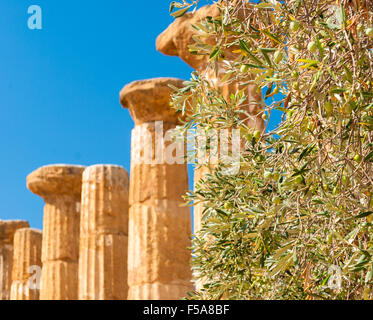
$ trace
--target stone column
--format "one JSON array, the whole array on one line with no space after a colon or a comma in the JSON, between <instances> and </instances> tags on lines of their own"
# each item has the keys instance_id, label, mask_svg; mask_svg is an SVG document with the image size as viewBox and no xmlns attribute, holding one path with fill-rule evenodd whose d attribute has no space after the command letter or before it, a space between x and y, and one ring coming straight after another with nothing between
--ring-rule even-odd
<instances>
[{"instance_id":1,"label":"stone column","mask_svg":"<svg viewBox=\"0 0 373 320\"><path fill-rule=\"evenodd\" d=\"M27 178L27 186L29 190L43 198L45 202L44 211L42 251L42 261L43 265L42 270L40 296L40 300L76 300L78 297L78 266L79 246L80 212L82 174L84 170L83 166L63 165L52 165L42 167L30 174Z\"/></svg>"},{"instance_id":2,"label":"stone column","mask_svg":"<svg viewBox=\"0 0 373 320\"><path fill-rule=\"evenodd\" d=\"M169 106L171 90L169 84L178 87L182 87L182 80L167 78L160 78L134 82L124 87L120 95L121 103L124 108L128 108L135 122L135 128L132 132L130 192L128 279L130 300L166 300L179 299L186 296L187 291L192 290L191 279L190 254L191 217L189 208L180 206L184 203L182 196L188 191L188 183L187 166L184 160L176 157L176 163L172 163L167 155L167 148L162 147L162 138L165 132L176 127L179 122L178 117L173 109Z\"/></svg>"},{"instance_id":3,"label":"stone column","mask_svg":"<svg viewBox=\"0 0 373 320\"><path fill-rule=\"evenodd\" d=\"M10 292L12 281L13 255L13 248L14 235L17 230L23 228L29 227L29 223L26 221L15 220L9 221L4 221L0 220L0 300L9 300L10 296Z\"/></svg>"},{"instance_id":4,"label":"stone column","mask_svg":"<svg viewBox=\"0 0 373 320\"><path fill-rule=\"evenodd\" d=\"M14 238L14 250L13 261L12 282L10 298L12 300L39 300L41 266L42 231L28 228L16 230Z\"/></svg>"},{"instance_id":5,"label":"stone column","mask_svg":"<svg viewBox=\"0 0 373 320\"><path fill-rule=\"evenodd\" d=\"M194 13L188 13L181 17L176 19L157 39L156 44L157 50L166 55L173 56L178 56L190 66L198 71L213 83L215 87L221 91L224 97L228 98L231 93L235 93L239 89L245 89L245 93L247 97L246 105L247 113L252 117L247 120L247 125L258 130L264 130L264 122L262 118L263 101L261 93L255 85L240 86L238 82L232 82L228 84L221 81L226 73L224 67L219 66L218 75L215 74L214 65L210 65L208 61L209 57L203 58L199 55L190 54L189 46L195 44L193 37L199 33L192 26L209 16L212 17L220 16L219 11L216 5L208 5L201 8ZM204 208L203 202L194 206L194 233L198 232L201 228L202 213ZM213 166L209 165L202 165L195 170L194 180L195 184L203 178L207 172L213 171ZM235 60L239 55L233 51L238 48L232 48L233 50L224 52L225 56L227 60ZM236 14L243 17L248 14L250 9L241 7ZM207 43L214 46L216 42L216 38L203 38ZM232 1L234 5L236 1Z\"/></svg>"},{"instance_id":6,"label":"stone column","mask_svg":"<svg viewBox=\"0 0 373 320\"><path fill-rule=\"evenodd\" d=\"M128 228L128 205L129 179L127 171L120 166L108 165L97 165L86 168L83 174L81 219L80 234L79 279L79 300L126 300L128 288L127 283Z\"/></svg>"}]
</instances>

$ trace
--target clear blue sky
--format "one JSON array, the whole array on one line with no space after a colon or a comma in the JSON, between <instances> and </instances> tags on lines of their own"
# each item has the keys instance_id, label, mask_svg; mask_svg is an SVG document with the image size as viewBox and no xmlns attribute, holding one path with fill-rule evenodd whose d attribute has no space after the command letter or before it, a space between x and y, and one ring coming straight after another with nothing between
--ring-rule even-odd
<instances>
[{"instance_id":1,"label":"clear blue sky","mask_svg":"<svg viewBox=\"0 0 373 320\"><path fill-rule=\"evenodd\" d=\"M27 219L34 228L42 228L43 200L26 189L26 176L40 166L57 163L90 165L100 163L119 164L130 170L130 134L133 124L128 112L120 107L118 94L124 85L134 80L168 76L188 79L192 70L177 57L166 57L155 50L155 39L173 20L168 11L170 0L144 1L112 0L106 2L93 0L66 0L62 1L40 0L0 0L0 7L0 102L1 107L0 124L0 175L0 219ZM42 8L43 30L29 30L27 26L27 10L30 5L38 5Z\"/></svg>"},{"instance_id":2,"label":"clear blue sky","mask_svg":"<svg viewBox=\"0 0 373 320\"><path fill-rule=\"evenodd\" d=\"M129 171L130 155L130 134L133 123L128 111L121 108L119 101L119 91L126 84L134 80L165 76L188 79L191 69L178 58L164 56L155 50L155 39L173 20L168 11L170 1L142 1L112 0L108 1L76 0L53 1L49 0L0 0L0 7L0 95L1 99L0 132L0 168L1 172L0 189L0 219L27 219L33 227L42 228L43 201L26 189L26 176L40 166L57 163L92 165L98 163L110 163L122 165ZM43 30L29 30L27 26L27 8L34 4L42 7Z\"/></svg>"}]
</instances>

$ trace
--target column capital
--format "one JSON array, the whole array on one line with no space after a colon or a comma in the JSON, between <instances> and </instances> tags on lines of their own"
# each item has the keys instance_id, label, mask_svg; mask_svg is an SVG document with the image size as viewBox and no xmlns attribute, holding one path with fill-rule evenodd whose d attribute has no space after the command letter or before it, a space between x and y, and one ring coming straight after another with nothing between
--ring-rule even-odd
<instances>
[{"instance_id":1,"label":"column capital","mask_svg":"<svg viewBox=\"0 0 373 320\"><path fill-rule=\"evenodd\" d=\"M22 234L29 234L37 236L42 236L42 230L28 227L22 227L24 228L17 229L15 233Z\"/></svg>"},{"instance_id":2,"label":"column capital","mask_svg":"<svg viewBox=\"0 0 373 320\"><path fill-rule=\"evenodd\" d=\"M128 210L129 176L125 168L115 165L104 165L100 164L86 168L83 174L80 231L79 262L79 292L78 296L80 300L125 300L128 292L127 277L128 225Z\"/></svg>"},{"instance_id":3,"label":"column capital","mask_svg":"<svg viewBox=\"0 0 373 320\"><path fill-rule=\"evenodd\" d=\"M175 21L168 26L168 28L159 35L156 41L156 49L160 52L169 56L178 56L185 62L194 69L200 70L207 66L208 57L204 57L199 55L194 55L190 53L188 46L194 44L193 36L198 34L198 31L193 28L192 26L209 16L215 16L219 15L219 11L216 5L209 5L201 8L194 13L188 13L181 17L176 19ZM214 45L216 39L211 39L211 45Z\"/></svg>"},{"instance_id":4,"label":"column capital","mask_svg":"<svg viewBox=\"0 0 373 320\"><path fill-rule=\"evenodd\" d=\"M92 182L90 183L104 182L106 186L111 188L114 187L120 187L128 190L129 180L129 175L125 168L121 166L117 165L103 164L96 164L98 165L93 165L86 168L83 173L83 183Z\"/></svg>"},{"instance_id":5,"label":"column capital","mask_svg":"<svg viewBox=\"0 0 373 320\"><path fill-rule=\"evenodd\" d=\"M170 98L173 91L169 86L170 85L182 89L184 80L173 78L153 78L155 79L142 80L133 82L125 86L120 93L120 102L124 108L128 108L135 123L137 125L148 122L159 121L178 123L179 116L176 112L170 105Z\"/></svg>"},{"instance_id":6,"label":"column capital","mask_svg":"<svg viewBox=\"0 0 373 320\"><path fill-rule=\"evenodd\" d=\"M27 228L29 227L29 223L27 221L21 220L12 220L6 221L0 220L0 244L6 244L13 245L14 234L18 229Z\"/></svg>"},{"instance_id":7,"label":"column capital","mask_svg":"<svg viewBox=\"0 0 373 320\"><path fill-rule=\"evenodd\" d=\"M40 270L42 266L41 261L42 235L42 231L36 229L26 228L16 230L14 237L13 266L12 267L12 283L10 293L10 300L39 300L39 296L38 279L35 279L37 282L30 285L31 278L33 273L40 274Z\"/></svg>"},{"instance_id":8,"label":"column capital","mask_svg":"<svg viewBox=\"0 0 373 320\"><path fill-rule=\"evenodd\" d=\"M169 25L168 28L159 35L156 41L156 49L163 54L170 56L178 56L191 67L199 71L204 70L208 64L209 56L196 55L191 53L188 46L195 44L194 36L200 33L192 27L209 17L216 18L220 16L219 7L219 3L202 7L194 12L190 12L179 18ZM244 0L230 0L233 14L240 19L247 19L252 13L252 3L248 3ZM235 60L238 56L234 51L240 48L236 46L233 46L223 51L227 60ZM207 37L209 38L203 37L203 42L212 46L216 46L217 38L213 36ZM234 40L233 35L231 40Z\"/></svg>"},{"instance_id":9,"label":"column capital","mask_svg":"<svg viewBox=\"0 0 373 320\"><path fill-rule=\"evenodd\" d=\"M80 200L81 192L82 174L85 168L84 166L58 164L56 165L52 165L44 166L36 170L27 176L27 188L33 193L38 195L44 199L56 195L68 195L79 200Z\"/></svg>"}]
</instances>

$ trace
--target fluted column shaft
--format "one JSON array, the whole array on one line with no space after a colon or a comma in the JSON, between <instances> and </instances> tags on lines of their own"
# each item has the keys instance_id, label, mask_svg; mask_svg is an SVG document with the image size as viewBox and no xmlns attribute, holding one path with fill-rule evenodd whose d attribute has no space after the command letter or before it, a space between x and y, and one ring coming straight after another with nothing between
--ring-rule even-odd
<instances>
[{"instance_id":1,"label":"fluted column shaft","mask_svg":"<svg viewBox=\"0 0 373 320\"><path fill-rule=\"evenodd\" d=\"M187 166L184 162L171 164L167 163L165 152L167 144L162 148L158 149L156 145L157 135L156 121L162 121L162 129L160 133L163 138L167 130L175 128L178 123L178 119L168 104L171 90L167 87L169 83L180 88L181 82L174 79L153 79L133 83L122 89L121 100L124 107L128 107L135 121L135 128L132 132L131 165L129 225L129 253L128 270L129 300L158 300L179 299L186 296L187 291L192 290L190 261L191 255L188 249L190 245L191 225L190 208L180 206L184 203L182 196L188 191L188 183ZM145 157L150 148L150 163ZM142 146L142 153L137 147ZM139 157L139 152L144 158Z\"/></svg>"},{"instance_id":2,"label":"fluted column shaft","mask_svg":"<svg viewBox=\"0 0 373 320\"><path fill-rule=\"evenodd\" d=\"M80 219L81 183L84 167L79 166L59 165L53 165L40 168L27 177L27 184L29 189L43 198L45 202L44 211L42 248L42 268L40 298L42 300L77 300L78 296L78 269L79 247Z\"/></svg>"},{"instance_id":3,"label":"fluted column shaft","mask_svg":"<svg viewBox=\"0 0 373 320\"><path fill-rule=\"evenodd\" d=\"M13 246L8 244L4 244L0 245L0 300L9 300L10 295L11 279L11 274L13 258Z\"/></svg>"},{"instance_id":4,"label":"fluted column shaft","mask_svg":"<svg viewBox=\"0 0 373 320\"><path fill-rule=\"evenodd\" d=\"M41 259L42 237L42 232L38 230L26 228L24 229L20 229L15 233L14 240L14 253L12 275L12 282L10 298L12 300L39 300L40 284Z\"/></svg>"},{"instance_id":5,"label":"fluted column shaft","mask_svg":"<svg viewBox=\"0 0 373 320\"><path fill-rule=\"evenodd\" d=\"M128 199L129 179L127 171L120 166L106 165L95 165L87 168L83 174L80 244L79 273L79 300L126 300L128 291L127 278L128 232Z\"/></svg>"},{"instance_id":6,"label":"fluted column shaft","mask_svg":"<svg viewBox=\"0 0 373 320\"><path fill-rule=\"evenodd\" d=\"M44 232L42 250L42 261L43 265L41 283L41 300L76 300L78 291L78 273L79 239L80 211L79 199L74 199L69 196L57 196L59 197L47 198L44 208L44 215L43 228Z\"/></svg>"},{"instance_id":7,"label":"fluted column shaft","mask_svg":"<svg viewBox=\"0 0 373 320\"><path fill-rule=\"evenodd\" d=\"M169 56L178 56L184 61L199 72L217 88L228 101L230 94L234 94L239 90L243 90L247 98L244 104L244 109L250 117L243 115L246 125L260 131L264 130L264 122L262 118L263 108L263 101L261 92L257 85L251 84L242 85L236 81L224 82L223 78L226 76L227 71L223 63L218 63L218 67L215 71L215 63L210 63L208 55L204 58L200 55L191 54L189 46L195 44L194 36L198 36L198 32L190 26L199 23L207 17L216 17L221 15L216 4L202 7L195 12L186 14L182 17L176 20L163 32L157 37L157 50ZM194 205L194 233L198 232L202 226L202 218L204 207L203 202ZM195 185L203 178L207 172L213 171L213 165L208 164L204 164L195 168L194 179ZM225 60L236 61L240 55L235 52L240 48L232 47L224 51ZM249 7L242 7L237 13L239 17L244 17L249 15L251 9ZM203 41L213 46L216 45L216 37L203 38Z\"/></svg>"},{"instance_id":8,"label":"fluted column shaft","mask_svg":"<svg viewBox=\"0 0 373 320\"><path fill-rule=\"evenodd\" d=\"M186 164L150 164L136 163L132 157L131 172L130 197L130 227L131 232L129 251L129 299L150 299L154 300L167 299L177 299L185 296L187 291L191 289L190 282L189 264L190 254L186 249L189 245L190 227L190 209L186 207L181 207L182 197L188 190L187 168ZM145 123L143 125L154 135L154 125ZM133 139L136 140L141 131L133 130ZM173 126L169 124L165 128Z\"/></svg>"},{"instance_id":9,"label":"fluted column shaft","mask_svg":"<svg viewBox=\"0 0 373 320\"><path fill-rule=\"evenodd\" d=\"M30 227L27 221L0 221L0 300L9 300L11 288L12 280L13 256L13 252L14 248L13 244L15 231L21 228Z\"/></svg>"}]
</instances>

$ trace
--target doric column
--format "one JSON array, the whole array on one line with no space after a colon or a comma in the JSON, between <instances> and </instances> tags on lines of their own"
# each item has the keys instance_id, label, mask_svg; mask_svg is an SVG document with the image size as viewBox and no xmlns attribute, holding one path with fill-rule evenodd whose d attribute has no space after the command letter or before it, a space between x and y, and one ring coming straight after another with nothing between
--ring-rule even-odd
<instances>
[{"instance_id":1,"label":"doric column","mask_svg":"<svg viewBox=\"0 0 373 320\"><path fill-rule=\"evenodd\" d=\"M120 166L108 165L97 165L86 168L83 174L81 219L80 236L79 279L79 300L126 300L128 288L127 283L128 228L128 205L129 179L127 171Z\"/></svg>"},{"instance_id":2,"label":"doric column","mask_svg":"<svg viewBox=\"0 0 373 320\"><path fill-rule=\"evenodd\" d=\"M15 220L9 221L4 221L0 220L0 300L9 300L10 296L10 292L12 281L13 255L13 249L14 235L17 230L23 228L29 227L29 223L26 221Z\"/></svg>"},{"instance_id":3,"label":"doric column","mask_svg":"<svg viewBox=\"0 0 373 320\"><path fill-rule=\"evenodd\" d=\"M167 78L161 78L134 82L124 87L120 95L121 102L124 108L128 108L135 122L135 127L132 132L130 196L129 225L129 253L128 270L129 300L150 300L179 299L186 296L187 291L192 290L191 281L190 253L191 217L189 208L180 206L184 203L182 196L188 191L188 183L187 166L184 160L177 157L171 161L172 156L166 152L172 144L164 144L164 134L179 124L178 117L173 109L169 106L171 90L169 84L178 87L182 87L182 80Z\"/></svg>"},{"instance_id":4,"label":"doric column","mask_svg":"<svg viewBox=\"0 0 373 320\"><path fill-rule=\"evenodd\" d=\"M40 286L39 280L41 265L42 231L28 228L16 230L14 238L14 253L13 258L12 281L10 300L39 300L39 292Z\"/></svg>"},{"instance_id":5,"label":"doric column","mask_svg":"<svg viewBox=\"0 0 373 320\"><path fill-rule=\"evenodd\" d=\"M45 202L44 211L42 251L42 270L40 296L40 300L76 300L78 297L78 267L79 245L80 217L81 186L84 167L80 166L66 165L52 165L42 167L30 174L27 178L27 186L29 190L43 198Z\"/></svg>"},{"instance_id":6,"label":"doric column","mask_svg":"<svg viewBox=\"0 0 373 320\"><path fill-rule=\"evenodd\" d=\"M176 19L157 39L156 44L157 50L166 55L173 56L178 56L190 66L206 76L214 85L218 89L222 92L223 96L227 98L232 93L236 93L237 90L245 89L245 93L247 97L245 104L246 111L252 117L247 120L247 125L258 130L264 130L264 122L262 118L263 101L261 92L257 90L257 86L252 84L243 87L237 82L224 83L221 81L226 74L224 67L219 65L217 75L214 69L215 65L208 62L210 56L201 57L203 56L191 54L189 50L189 46L195 44L194 36L198 35L198 31L191 27L209 16L216 17L220 15L219 11L216 5L208 5L201 8L194 13L188 13L181 17ZM201 224L202 213L204 208L203 203L194 205L194 232L198 232L201 228ZM195 171L194 180L195 184L209 172L213 170L213 166L205 164L199 167ZM239 56L233 51L238 48L232 48L232 51L224 51L225 59L234 61ZM241 7L236 14L243 17L248 14L248 9ZM216 45L216 39L213 37L202 39L212 46Z\"/></svg>"},{"instance_id":7,"label":"doric column","mask_svg":"<svg viewBox=\"0 0 373 320\"><path fill-rule=\"evenodd\" d=\"M223 82L226 72L224 65L219 63L217 73L215 70L215 62L209 63L209 55L205 56L192 54L188 47L195 44L194 36L198 36L198 31L191 26L194 25L209 17L217 17L221 15L216 4L205 6L193 13L188 13L172 22L167 29L159 35L156 41L156 47L159 52L169 56L178 56L191 67L202 74L214 84L215 88L220 90L225 98L229 98L231 93L236 93L237 90L244 90L247 98L245 104L245 108L247 112L251 117L247 120L247 124L255 129L264 130L264 122L262 118L263 106L263 101L261 92L255 84L250 84L242 85L235 81ZM235 52L240 47L233 47L224 51L225 60L234 61L239 57L240 53ZM241 7L235 14L242 18L249 15L251 9ZM212 46L216 46L216 37L211 37L207 38L203 36L203 41Z\"/></svg>"}]
</instances>

